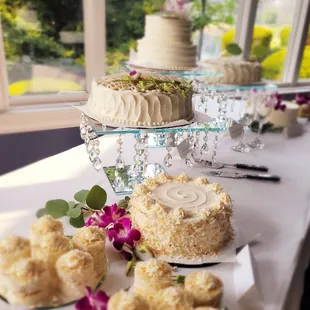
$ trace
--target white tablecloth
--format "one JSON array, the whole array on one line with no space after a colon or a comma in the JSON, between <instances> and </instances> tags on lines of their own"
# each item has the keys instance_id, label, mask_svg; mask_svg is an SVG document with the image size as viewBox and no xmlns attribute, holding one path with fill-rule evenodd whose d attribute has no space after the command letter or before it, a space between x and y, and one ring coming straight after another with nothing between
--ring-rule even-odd
<instances>
[{"instance_id":1,"label":"white tablecloth","mask_svg":"<svg viewBox=\"0 0 310 310\"><path fill-rule=\"evenodd\" d=\"M236 142L226 139L220 145L218 160L229 163L240 162L267 165L271 173L280 175L282 179L280 184L256 181L215 178L210 179L223 185L232 197L234 202L234 212L237 224L243 235L250 237L256 236L251 248L257 265L258 285L261 290L265 309L284 309L285 303L288 309L298 309L302 289L303 273L309 258L309 251L304 251L303 247L309 223L310 179L310 134L308 133L301 137L289 140L278 134L267 134L262 137L267 145L266 149L253 151L249 154L239 154L230 150L230 146ZM44 207L46 200L60 198L70 200L78 190L91 188L95 183L103 186L108 193L108 203L118 201L121 197L115 195L108 183L104 173L96 173L91 167L84 145L82 145L0 177L0 237L13 234L27 235L30 224L36 219L35 214L37 209ZM236 301L233 277L234 263L223 263L208 269L222 278L225 286L225 305L230 309L240 309ZM113 257L107 283L104 287L109 294L129 286L131 279L124 277L125 262L119 259L115 252L111 251ZM101 138L101 157L105 165L113 165L116 157L115 137ZM191 176L197 176L207 169L197 165L188 170L182 160L176 158L169 173L176 174L185 171ZM124 145L126 162L131 164L134 153L132 137L127 136ZM150 162L160 162L165 154L165 149L151 149L150 154ZM293 289L288 290L294 277ZM66 225L67 233L73 229ZM5 309L4 304L0 304L0 309ZM298 265L302 253L303 261ZM187 269L179 272L186 273Z\"/></svg>"}]
</instances>

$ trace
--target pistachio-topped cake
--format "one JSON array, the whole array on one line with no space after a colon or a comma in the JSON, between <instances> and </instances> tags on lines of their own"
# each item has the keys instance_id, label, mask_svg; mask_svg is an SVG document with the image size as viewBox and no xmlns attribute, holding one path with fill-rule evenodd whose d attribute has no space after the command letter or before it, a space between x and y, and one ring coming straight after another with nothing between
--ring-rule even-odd
<instances>
[{"instance_id":1,"label":"pistachio-topped cake","mask_svg":"<svg viewBox=\"0 0 310 310\"><path fill-rule=\"evenodd\" d=\"M133 126L150 126L148 127L158 126L180 120L188 120L193 117L192 102L192 87L190 83L185 80L172 77L157 75L150 75L142 74L134 71L129 74L121 74L108 76L99 80L93 81L91 95L87 104L95 115L103 121L106 120L122 124Z\"/></svg>"},{"instance_id":2,"label":"pistachio-topped cake","mask_svg":"<svg viewBox=\"0 0 310 310\"><path fill-rule=\"evenodd\" d=\"M133 224L142 234L142 242L146 244L153 250L156 255L163 255L171 258L182 259L202 259L208 256L213 256L218 254L233 238L233 231L230 220L232 214L231 201L229 196L220 185L208 183L207 179L200 177L192 179L183 173L175 177L162 174L157 177L148 179L143 183L136 186L130 201L130 211Z\"/></svg>"}]
</instances>

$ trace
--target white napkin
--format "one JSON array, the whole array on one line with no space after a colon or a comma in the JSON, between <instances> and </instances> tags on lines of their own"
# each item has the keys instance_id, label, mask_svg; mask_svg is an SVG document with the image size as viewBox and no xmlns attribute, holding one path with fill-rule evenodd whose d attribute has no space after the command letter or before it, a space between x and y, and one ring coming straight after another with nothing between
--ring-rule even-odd
<instances>
[{"instance_id":1,"label":"white napkin","mask_svg":"<svg viewBox=\"0 0 310 310\"><path fill-rule=\"evenodd\" d=\"M239 304L240 310L263 310L264 308L262 301L261 294L258 286L257 279L257 275L255 271L255 262L254 258L251 253L250 248L247 244L237 256L237 262L234 271L234 278L236 293L236 297Z\"/></svg>"}]
</instances>

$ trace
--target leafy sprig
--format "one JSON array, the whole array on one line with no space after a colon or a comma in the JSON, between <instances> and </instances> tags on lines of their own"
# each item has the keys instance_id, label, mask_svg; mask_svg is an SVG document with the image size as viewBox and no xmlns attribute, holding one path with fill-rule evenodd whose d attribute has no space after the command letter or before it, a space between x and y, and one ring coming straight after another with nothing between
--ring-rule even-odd
<instances>
[{"instance_id":1,"label":"leafy sprig","mask_svg":"<svg viewBox=\"0 0 310 310\"><path fill-rule=\"evenodd\" d=\"M105 190L98 185L94 185L89 191L84 189L74 194L75 201L68 201L61 199L55 199L47 201L45 207L37 211L36 216L39 218L45 215L50 215L56 219L66 216L70 218L69 222L73 227L80 228L84 226L85 222L85 215L88 213L92 214L97 211L102 209L105 205L107 200L107 194Z\"/></svg>"}]
</instances>

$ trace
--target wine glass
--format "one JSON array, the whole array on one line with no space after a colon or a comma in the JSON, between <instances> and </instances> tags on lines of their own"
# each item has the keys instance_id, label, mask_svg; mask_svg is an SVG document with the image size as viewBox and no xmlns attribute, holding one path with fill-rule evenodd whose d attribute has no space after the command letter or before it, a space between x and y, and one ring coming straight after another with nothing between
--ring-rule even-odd
<instances>
[{"instance_id":1,"label":"wine glass","mask_svg":"<svg viewBox=\"0 0 310 310\"><path fill-rule=\"evenodd\" d=\"M266 146L265 145L261 140L260 138L263 126L267 121L270 114L274 105L275 97L273 94L267 94L264 92L255 93L257 104L256 114L254 119L258 122L258 128L256 136L253 141L249 142L248 145L252 148L258 149L262 149Z\"/></svg>"},{"instance_id":2,"label":"wine glass","mask_svg":"<svg viewBox=\"0 0 310 310\"><path fill-rule=\"evenodd\" d=\"M252 123L255 116L256 111L257 99L255 96L252 96L245 93L243 93L240 98L238 106L239 109L237 113L238 114L237 123L241 124L243 126L242 131L241 138L238 144L232 147L233 150L237 152L246 153L250 152L251 149L244 143L245 132L244 128L248 126Z\"/></svg>"}]
</instances>

